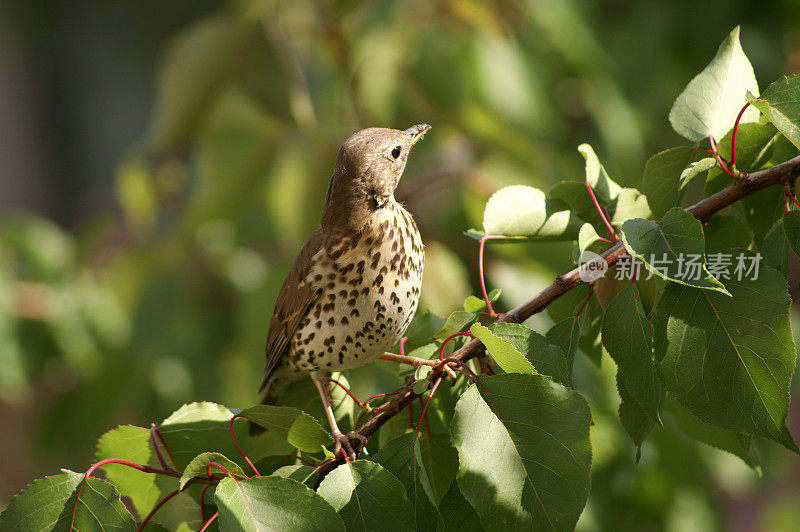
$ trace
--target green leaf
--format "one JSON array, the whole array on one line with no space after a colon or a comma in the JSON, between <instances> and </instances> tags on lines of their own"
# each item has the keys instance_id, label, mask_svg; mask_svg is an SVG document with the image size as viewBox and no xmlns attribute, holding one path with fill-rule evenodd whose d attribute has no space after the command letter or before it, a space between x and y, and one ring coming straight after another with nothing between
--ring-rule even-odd
<instances>
[{"instance_id":1,"label":"green leaf","mask_svg":"<svg viewBox=\"0 0 800 532\"><path fill-rule=\"evenodd\" d=\"M441 330L434 335L433 338L438 341L442 341L457 332L461 331L477 319L477 316L471 312L459 310L451 313Z\"/></svg>"},{"instance_id":2,"label":"green leaf","mask_svg":"<svg viewBox=\"0 0 800 532\"><path fill-rule=\"evenodd\" d=\"M489 329L481 324L475 323L470 328L470 332L483 343L493 360L507 373L520 373L537 374L536 370L529 360L510 342L497 336Z\"/></svg>"},{"instance_id":3,"label":"green leaf","mask_svg":"<svg viewBox=\"0 0 800 532\"><path fill-rule=\"evenodd\" d=\"M601 219L586 187L586 182L590 184L599 203L609 211L612 225L618 225L633 217L642 217L647 218L651 216L647 200L639 191L631 188L622 188L610 178L591 147L586 143L577 148L586 160L586 181L581 182L573 181L565 181L555 186L550 192L550 196L567 204L579 218L590 222L597 227L602 223Z\"/></svg>"},{"instance_id":4,"label":"green leaf","mask_svg":"<svg viewBox=\"0 0 800 532\"><path fill-rule=\"evenodd\" d=\"M800 148L800 75L785 76L769 85L759 99L748 95L748 101L755 107L764 114L767 119L796 146Z\"/></svg>"},{"instance_id":5,"label":"green leaf","mask_svg":"<svg viewBox=\"0 0 800 532\"><path fill-rule=\"evenodd\" d=\"M700 419L726 429L770 438L793 450L798 450L784 424L788 407L789 387L796 357L789 321L790 300L785 281L778 272L762 265L756 281L743 274L742 281L733 276L726 283L733 298L676 284L668 285L659 301L654 319L657 332L654 339L655 349L661 359L659 372L666 389Z\"/></svg>"},{"instance_id":6,"label":"green leaf","mask_svg":"<svg viewBox=\"0 0 800 532\"><path fill-rule=\"evenodd\" d=\"M410 344L415 346L429 343L433 339L434 335L444 327L447 320L427 310L422 312L417 312L411 322L405 334Z\"/></svg>"},{"instance_id":7,"label":"green leaf","mask_svg":"<svg viewBox=\"0 0 800 532\"><path fill-rule=\"evenodd\" d=\"M716 166L717 162L715 158L704 158L700 160L690 163L681 173L679 179L679 185L681 189L685 189L692 179L699 175L704 174Z\"/></svg>"},{"instance_id":8,"label":"green leaf","mask_svg":"<svg viewBox=\"0 0 800 532\"><path fill-rule=\"evenodd\" d=\"M602 319L604 314L600 305L594 296L588 302L582 314L583 317L584 329L579 340L579 347L589 359L597 368L601 368L603 351L601 333Z\"/></svg>"},{"instance_id":9,"label":"green leaf","mask_svg":"<svg viewBox=\"0 0 800 532\"><path fill-rule=\"evenodd\" d=\"M760 252L766 265L779 271L785 277L788 272L788 256L790 248L784 229L783 220L782 218L775 222L769 232L765 236Z\"/></svg>"},{"instance_id":10,"label":"green leaf","mask_svg":"<svg viewBox=\"0 0 800 532\"><path fill-rule=\"evenodd\" d=\"M596 197L601 204L608 204L618 197L622 189L616 182L611 179L593 149L589 144L581 144L578 148L579 153L585 158L585 166L586 180L592 188Z\"/></svg>"},{"instance_id":11,"label":"green leaf","mask_svg":"<svg viewBox=\"0 0 800 532\"><path fill-rule=\"evenodd\" d=\"M214 495L218 508L220 529L247 531L273 530L309 531L330 530L341 531L345 529L342 520L328 502L319 495L304 485L294 480L274 476L270 477L254 477L249 479L236 481L228 477L220 481Z\"/></svg>"},{"instance_id":12,"label":"green leaf","mask_svg":"<svg viewBox=\"0 0 800 532\"><path fill-rule=\"evenodd\" d=\"M256 405L240 412L239 416L247 419L287 439L290 444L302 451L310 453L319 452L321 447L327 446L334 442L330 435L319 423L316 419L298 409L291 407L284 407L269 405Z\"/></svg>"},{"instance_id":13,"label":"green leaf","mask_svg":"<svg viewBox=\"0 0 800 532\"><path fill-rule=\"evenodd\" d=\"M145 515L168 493L174 489L174 480L160 475L150 474L116 464L110 464L102 468L108 480L113 484L132 501L136 510L139 515ZM150 430L141 427L129 426L121 426L104 434L98 441L95 457L99 461L109 458L119 458L154 467L162 468L151 442Z\"/></svg>"},{"instance_id":14,"label":"green leaf","mask_svg":"<svg viewBox=\"0 0 800 532\"><path fill-rule=\"evenodd\" d=\"M466 298L463 308L466 312L473 313L482 311L486 309L486 302L482 299L472 295L471 295ZM500 289L495 289L490 291L487 295L490 302L493 303L499 298L501 291Z\"/></svg>"},{"instance_id":15,"label":"green leaf","mask_svg":"<svg viewBox=\"0 0 800 532\"><path fill-rule=\"evenodd\" d=\"M374 461L380 465L387 471L397 477L403 486L413 509L414 525L414 530L431 530L436 529L437 511L433 503L433 494L421 457L418 433L409 432L390 441L375 454Z\"/></svg>"},{"instance_id":16,"label":"green leaf","mask_svg":"<svg viewBox=\"0 0 800 532\"><path fill-rule=\"evenodd\" d=\"M317 468L304 464L295 464L280 467L273 472L272 472L270 476L274 476L292 479L302 483L310 488L314 488L316 484L318 476Z\"/></svg>"},{"instance_id":17,"label":"green leaf","mask_svg":"<svg viewBox=\"0 0 800 532\"><path fill-rule=\"evenodd\" d=\"M587 250L599 253L603 248L603 247L608 245L606 241L598 235L593 225L589 223L586 223L581 226L578 237L578 248L579 252L578 257L582 253Z\"/></svg>"},{"instance_id":18,"label":"green leaf","mask_svg":"<svg viewBox=\"0 0 800 532\"><path fill-rule=\"evenodd\" d=\"M183 473L180 479L179 487L182 491L186 485L192 478L197 477L207 478L206 468L210 463L215 462L229 470L232 474L244 477L245 473L240 466L223 455L215 452L207 452L199 455L188 464ZM216 468L211 468L211 474L226 474Z\"/></svg>"},{"instance_id":19,"label":"green leaf","mask_svg":"<svg viewBox=\"0 0 800 532\"><path fill-rule=\"evenodd\" d=\"M558 322L574 317L587 298L589 287L588 283L583 283L562 295L561 297L557 298L547 307L547 311L553 321Z\"/></svg>"},{"instance_id":20,"label":"green leaf","mask_svg":"<svg viewBox=\"0 0 800 532\"><path fill-rule=\"evenodd\" d=\"M515 185L498 190L492 195L486 205L483 222L485 233L489 235L522 236L534 238L573 240L582 222L568 209L563 209L557 204L547 199L544 192L533 187L522 185Z\"/></svg>"},{"instance_id":21,"label":"green leaf","mask_svg":"<svg viewBox=\"0 0 800 532\"><path fill-rule=\"evenodd\" d=\"M229 422L232 416L230 410L218 404L207 402L184 405L164 421L159 428L166 444L169 448L179 470L183 469L199 454L206 452L218 452L227 456L239 456L239 452L233 444L228 430ZM246 452L249 447L246 422L234 423L234 433L238 441Z\"/></svg>"},{"instance_id":22,"label":"green leaf","mask_svg":"<svg viewBox=\"0 0 800 532\"><path fill-rule=\"evenodd\" d=\"M641 456L641 446L656 424L656 420L644 410L636 400L631 395L623 373L618 369L616 376L617 389L621 400L618 410L618 414L622 425L631 438L637 448L636 458L637 464Z\"/></svg>"},{"instance_id":23,"label":"green leaf","mask_svg":"<svg viewBox=\"0 0 800 532\"><path fill-rule=\"evenodd\" d=\"M439 532L481 532L484 530L481 526L479 517L475 510L464 497L459 488L457 481L454 478L450 486L438 508L442 519L442 526Z\"/></svg>"},{"instance_id":24,"label":"green leaf","mask_svg":"<svg viewBox=\"0 0 800 532\"><path fill-rule=\"evenodd\" d=\"M742 220L737 216L722 215L716 214L704 225L705 249L707 253L717 252L726 249L748 248L752 241L752 233Z\"/></svg>"},{"instance_id":25,"label":"green leaf","mask_svg":"<svg viewBox=\"0 0 800 532\"><path fill-rule=\"evenodd\" d=\"M434 504L440 504L456 476L458 469L458 454L451 442L449 432L449 426L457 399L452 402L452 408L448 408L445 427L448 429L447 433L432 433L420 438L419 445L420 453L432 494Z\"/></svg>"},{"instance_id":26,"label":"green leaf","mask_svg":"<svg viewBox=\"0 0 800 532\"><path fill-rule=\"evenodd\" d=\"M463 494L480 516L483 527L488 530L550 529L555 530L573 530L588 496L591 461L591 448L589 437L590 411L587 403L579 394L541 375L505 374L481 379L482 386L472 385L462 396L457 405L451 427L451 437L459 453L458 483Z\"/></svg>"},{"instance_id":27,"label":"green leaf","mask_svg":"<svg viewBox=\"0 0 800 532\"><path fill-rule=\"evenodd\" d=\"M637 190L632 188L623 188L620 193L611 204L611 217L610 222L613 226L617 226L630 219L637 218L650 218L652 215L646 197Z\"/></svg>"},{"instance_id":28,"label":"green leaf","mask_svg":"<svg viewBox=\"0 0 800 532\"><path fill-rule=\"evenodd\" d=\"M741 123L737 129L736 144L736 167L740 170L750 172L761 168L767 161L777 140L782 137L771 124L751 123ZM719 154L728 161L731 157L732 139L732 129L717 145ZM726 175L725 179L729 184L730 178Z\"/></svg>"},{"instance_id":29,"label":"green leaf","mask_svg":"<svg viewBox=\"0 0 800 532\"><path fill-rule=\"evenodd\" d=\"M682 432L690 437L707 445L723 450L740 458L760 475L760 466L758 458L752 446L752 439L751 435L728 431L707 423L699 419L671 396L667 396L664 408L670 415Z\"/></svg>"},{"instance_id":30,"label":"green leaf","mask_svg":"<svg viewBox=\"0 0 800 532\"><path fill-rule=\"evenodd\" d=\"M630 283L611 303L605 313L602 325L602 343L623 374L629 394L654 421L660 422L659 414L661 395L660 384L657 378L653 362L652 347L653 328L646 316L634 285Z\"/></svg>"},{"instance_id":31,"label":"green leaf","mask_svg":"<svg viewBox=\"0 0 800 532\"><path fill-rule=\"evenodd\" d=\"M406 496L404 485L391 473L376 463L364 460L357 460L353 462L341 465L327 475L318 488L317 492L334 507L343 520L348 531L383 530L389 522L393 530L415 530L411 504Z\"/></svg>"},{"instance_id":32,"label":"green leaf","mask_svg":"<svg viewBox=\"0 0 800 532\"><path fill-rule=\"evenodd\" d=\"M500 339L506 340L528 359L538 373L550 376L559 383L567 385L569 372L565 356L559 347L548 343L544 336L537 333L527 326L513 323L495 323L488 326L490 331Z\"/></svg>"},{"instance_id":33,"label":"green leaf","mask_svg":"<svg viewBox=\"0 0 800 532\"><path fill-rule=\"evenodd\" d=\"M136 525L133 518L121 501L119 492L113 485L103 480L92 477L86 478L84 474L63 470L62 474L38 479L14 496L0 516L0 530L28 531L63 530L90 531L111 529L135 531Z\"/></svg>"},{"instance_id":34,"label":"green leaf","mask_svg":"<svg viewBox=\"0 0 800 532\"><path fill-rule=\"evenodd\" d=\"M430 382L425 378L417 378L413 385L412 390L415 394L419 394L420 395L426 391L430 386ZM428 368L428 370L432 370L431 366L422 366ZM425 373L430 373L430 371L425 371Z\"/></svg>"},{"instance_id":35,"label":"green leaf","mask_svg":"<svg viewBox=\"0 0 800 532\"><path fill-rule=\"evenodd\" d=\"M798 257L800 257L800 211L788 211L783 214L782 221L787 241L794 254Z\"/></svg>"},{"instance_id":36,"label":"green leaf","mask_svg":"<svg viewBox=\"0 0 800 532\"><path fill-rule=\"evenodd\" d=\"M699 141L709 136L719 140L731 129L741 108L745 105L747 92L758 94L758 87L752 67L743 51L739 42L739 27L737 26L721 44L715 56L706 68L691 81L675 101L669 115L673 130L693 142ZM742 117L742 122L752 122L757 120L757 114L748 109Z\"/></svg>"},{"instance_id":37,"label":"green leaf","mask_svg":"<svg viewBox=\"0 0 800 532\"><path fill-rule=\"evenodd\" d=\"M780 187L769 187L749 195L741 200L741 207L744 211L748 226L752 229L756 245L759 246L763 243L763 239L776 220L781 218L783 211L782 191Z\"/></svg>"},{"instance_id":38,"label":"green leaf","mask_svg":"<svg viewBox=\"0 0 800 532\"><path fill-rule=\"evenodd\" d=\"M311 379L303 379L289 385L278 400L277 406L286 407L292 407L300 410L318 420L327 420L326 414L315 385ZM355 428L353 425L357 417L362 411L348 394L340 386L330 385L329 393L334 416L340 429L345 433ZM344 374L337 372L332 374L331 378L351 389L351 384Z\"/></svg>"},{"instance_id":39,"label":"green leaf","mask_svg":"<svg viewBox=\"0 0 800 532\"><path fill-rule=\"evenodd\" d=\"M560 348L566 359L567 375L567 382L570 387L572 386L572 371L575 355L579 344L581 329L581 321L580 317L571 317L560 321L553 326L546 334L546 338L547 342Z\"/></svg>"},{"instance_id":40,"label":"green leaf","mask_svg":"<svg viewBox=\"0 0 800 532\"><path fill-rule=\"evenodd\" d=\"M659 277L686 285L715 290L726 293L725 286L711 275L706 267L704 259L704 237L702 224L689 213L677 208L672 208L659 222L641 219L628 220L623 226L621 237L629 253L643 262L649 271ZM690 268L686 266L690 257L696 259L697 268Z\"/></svg>"},{"instance_id":41,"label":"green leaf","mask_svg":"<svg viewBox=\"0 0 800 532\"><path fill-rule=\"evenodd\" d=\"M311 379L305 379L289 384L284 392L278 399L277 406L293 408L300 410L316 420L326 420L325 408L320 400L318 389ZM338 386L331 384L329 388L332 409L339 428L343 431L351 431L355 420L354 411L362 411L343 389ZM337 373L330 377L348 388L350 384L343 374Z\"/></svg>"},{"instance_id":42,"label":"green leaf","mask_svg":"<svg viewBox=\"0 0 800 532\"><path fill-rule=\"evenodd\" d=\"M681 185L681 175L694 158L695 152L694 148L682 146L668 149L654 155L647 161L642 181L642 187L653 215L658 218L662 217L671 208L680 204L685 190Z\"/></svg>"}]
</instances>

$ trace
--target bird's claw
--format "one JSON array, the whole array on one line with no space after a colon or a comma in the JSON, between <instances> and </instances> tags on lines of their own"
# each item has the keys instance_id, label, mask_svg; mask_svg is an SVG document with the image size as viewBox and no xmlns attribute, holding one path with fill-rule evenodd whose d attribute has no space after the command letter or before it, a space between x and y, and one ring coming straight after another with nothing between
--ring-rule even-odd
<instances>
[{"instance_id":1,"label":"bird's claw","mask_svg":"<svg viewBox=\"0 0 800 532\"><path fill-rule=\"evenodd\" d=\"M364 436L354 431L352 431L345 435L340 432L334 432L333 435L336 443L334 453L336 456L341 450L347 459L356 460L356 453L351 443L352 440L358 440L362 448L368 439Z\"/></svg>"}]
</instances>

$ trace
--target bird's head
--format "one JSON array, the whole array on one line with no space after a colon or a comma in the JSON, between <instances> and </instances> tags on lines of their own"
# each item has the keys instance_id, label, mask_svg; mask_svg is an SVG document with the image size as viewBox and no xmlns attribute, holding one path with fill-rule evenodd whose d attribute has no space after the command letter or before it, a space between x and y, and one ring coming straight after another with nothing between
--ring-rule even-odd
<instances>
[{"instance_id":1,"label":"bird's head","mask_svg":"<svg viewBox=\"0 0 800 532\"><path fill-rule=\"evenodd\" d=\"M370 128L359 131L348 138L338 152L333 175L330 182L323 212L323 225L329 225L333 227L345 227L357 230L369 214L383 207L392 197L404 170L411 149L432 126L425 124L419 124L403 131L384 128Z\"/></svg>"}]
</instances>

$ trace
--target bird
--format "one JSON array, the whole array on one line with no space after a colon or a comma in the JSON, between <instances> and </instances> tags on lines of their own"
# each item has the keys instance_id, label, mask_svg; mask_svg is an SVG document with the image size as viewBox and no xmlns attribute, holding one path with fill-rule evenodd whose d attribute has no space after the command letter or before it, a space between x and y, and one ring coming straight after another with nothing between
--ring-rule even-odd
<instances>
[{"instance_id":1,"label":"bird","mask_svg":"<svg viewBox=\"0 0 800 532\"><path fill-rule=\"evenodd\" d=\"M276 300L267 335L265 372L259 389L262 404L274 404L289 384L310 376L316 385L335 441L334 454L345 453L345 457L356 458L351 441L365 442L365 438L354 431L344 435L336 425L327 388L331 373L359 367L380 357L403 336L417 308L421 289L424 255L422 238L413 217L393 196L413 148L432 127L427 124L418 124L404 130L372 127L352 134L339 149L327 191L320 223L300 250L291 266ZM263 429L251 423L251 434L257 434Z\"/></svg>"}]
</instances>

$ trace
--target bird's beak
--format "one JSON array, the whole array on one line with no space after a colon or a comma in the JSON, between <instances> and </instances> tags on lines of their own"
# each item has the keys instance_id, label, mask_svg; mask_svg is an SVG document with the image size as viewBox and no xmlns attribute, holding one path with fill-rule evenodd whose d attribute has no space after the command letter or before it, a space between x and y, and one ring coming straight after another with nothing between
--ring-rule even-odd
<instances>
[{"instance_id":1,"label":"bird's beak","mask_svg":"<svg viewBox=\"0 0 800 532\"><path fill-rule=\"evenodd\" d=\"M411 146L415 144L424 137L424 135L427 131L431 129L431 126L427 124L419 124L411 127L403 131L408 134L412 137Z\"/></svg>"}]
</instances>

